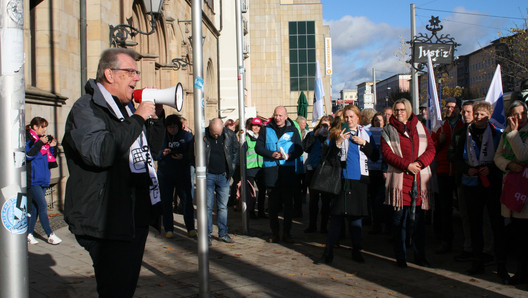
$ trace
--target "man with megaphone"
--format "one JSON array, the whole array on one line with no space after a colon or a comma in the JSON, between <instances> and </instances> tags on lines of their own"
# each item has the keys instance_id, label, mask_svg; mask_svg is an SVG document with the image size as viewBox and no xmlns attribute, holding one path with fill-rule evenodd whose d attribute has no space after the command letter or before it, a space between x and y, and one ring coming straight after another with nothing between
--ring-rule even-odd
<instances>
[{"instance_id":1,"label":"man with megaphone","mask_svg":"<svg viewBox=\"0 0 528 298\"><path fill-rule=\"evenodd\" d=\"M65 219L80 245L90 253L93 263L99 297L132 297L136 287L149 228L149 224L155 224L159 230L159 206L160 198L157 178L152 156L157 154L161 147L164 130L162 120L157 117L162 115L162 108L156 112L154 101L144 101L135 108L131 101L133 92L140 78L136 62L139 56L134 50L121 48L111 48L102 52L97 71L97 77L88 81L85 88L86 94L76 101L67 118L63 145L70 175L66 186L65 205Z\"/></svg>"}]
</instances>

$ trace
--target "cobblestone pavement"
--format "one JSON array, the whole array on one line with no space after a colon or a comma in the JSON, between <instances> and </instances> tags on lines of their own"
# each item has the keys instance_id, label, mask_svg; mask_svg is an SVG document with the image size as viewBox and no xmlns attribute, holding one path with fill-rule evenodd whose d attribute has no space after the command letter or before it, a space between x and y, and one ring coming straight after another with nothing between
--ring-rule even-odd
<instances>
[{"instance_id":1,"label":"cobblestone pavement","mask_svg":"<svg viewBox=\"0 0 528 298\"><path fill-rule=\"evenodd\" d=\"M359 264L351 260L350 239L343 240L340 248L336 248L333 265L314 265L313 261L320 257L323 251L326 235L321 233L305 234L307 219L307 209L304 218L295 220L292 234L296 241L292 244L277 243L273 244L267 243L269 221L265 219L250 220L250 235L242 235L241 214L230 209L228 225L235 244L228 244L215 239L209 251L209 287L211 297L415 297L526 297L528 288L525 284L517 287L502 285L491 264L485 268L487 273L474 277L463 274L470 264L454 262L453 257L461 251L459 246L452 253L441 255L434 254L435 243L431 240L432 236L428 233L428 259L435 268L423 268L410 263L408 268L402 270L395 265L389 235L369 235L369 225L363 228L365 263ZM57 246L49 245L40 236L40 243L28 246L30 297L96 297L95 282L90 258L87 252L78 245L58 211L50 211L52 229L65 241ZM154 230L149 233L140 277L135 297L188 297L197 296L199 289L199 281L197 251L197 241L186 236L182 215L175 215L176 237L168 240ZM43 235L41 227L37 223L36 236Z\"/></svg>"}]
</instances>

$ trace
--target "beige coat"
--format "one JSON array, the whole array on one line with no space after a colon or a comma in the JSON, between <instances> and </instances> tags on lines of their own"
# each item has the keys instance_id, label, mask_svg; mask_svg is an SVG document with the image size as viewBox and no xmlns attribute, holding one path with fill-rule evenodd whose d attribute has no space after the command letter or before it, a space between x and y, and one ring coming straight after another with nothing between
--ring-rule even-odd
<instances>
[{"instance_id":1,"label":"beige coat","mask_svg":"<svg viewBox=\"0 0 528 298\"><path fill-rule=\"evenodd\" d=\"M504 132L494 157L494 161L497 167L505 173L509 172L507 166L511 161L518 162L524 161L528 161L528 137L523 141L521 138L518 130L511 131L508 127ZM527 204L520 213L513 211L509 209L505 206L501 204L501 212L502 216L506 217L510 217L528 219L528 209ZM503 150L504 144L503 146L504 137L506 137L511 146L516 158L512 160L507 159L502 155L504 154ZM528 131L528 125L526 125L519 130L522 132Z\"/></svg>"}]
</instances>

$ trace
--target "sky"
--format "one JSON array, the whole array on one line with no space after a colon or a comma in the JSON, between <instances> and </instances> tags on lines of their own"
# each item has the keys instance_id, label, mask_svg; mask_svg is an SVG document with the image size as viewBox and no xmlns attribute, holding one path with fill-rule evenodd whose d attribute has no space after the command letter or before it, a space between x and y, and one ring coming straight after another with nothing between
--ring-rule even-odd
<instances>
[{"instance_id":1,"label":"sky","mask_svg":"<svg viewBox=\"0 0 528 298\"><path fill-rule=\"evenodd\" d=\"M487 45L493 40L508 34L511 27L527 27L525 22L528 11L528 0L417 0L413 1L397 0L321 0L323 8L323 23L330 26L330 32L332 39L333 62L332 89L333 99L339 98L339 91L343 89L356 89L358 84L367 81L372 81L372 68L376 68L376 80L382 80L398 73L410 73L409 64L404 62L409 59L409 45L402 43L410 40L410 4L414 2L416 9L416 32L431 35L425 28L432 16L438 16L444 28L437 34L449 34L461 45L456 49L455 56L468 54Z\"/></svg>"}]
</instances>

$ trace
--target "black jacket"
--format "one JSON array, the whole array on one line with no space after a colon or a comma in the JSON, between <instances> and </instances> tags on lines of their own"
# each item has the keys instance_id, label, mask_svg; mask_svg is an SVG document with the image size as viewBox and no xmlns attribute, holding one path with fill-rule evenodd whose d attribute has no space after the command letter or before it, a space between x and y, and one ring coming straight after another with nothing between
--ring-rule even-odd
<instances>
[{"instance_id":1,"label":"black jacket","mask_svg":"<svg viewBox=\"0 0 528 298\"><path fill-rule=\"evenodd\" d=\"M130 170L129 161L129 149L145 127L147 134L147 139L152 155L156 155L161 148L164 130L162 119L150 119L147 125L140 115L124 116L124 121L120 121L106 102L94 80L89 80L85 86L86 94L76 101L67 117L63 145L70 175L66 184L65 205L65 219L72 233L106 239L114 239L129 240L134 236L135 228L135 218L140 211L150 213L155 208L144 208L147 210L135 210L133 189L136 195L140 189L147 196L139 198L149 206L148 187L149 181L141 183L145 187L139 187ZM146 174L146 180L150 180Z\"/></svg>"},{"instance_id":2,"label":"black jacket","mask_svg":"<svg viewBox=\"0 0 528 298\"><path fill-rule=\"evenodd\" d=\"M219 138L223 138L224 144L224 151L227 163L227 170L228 168L227 178L230 179L235 172L236 165L239 163L239 144L235 134L232 130L224 127L222 134ZM205 144L205 156L206 166L209 167L210 156L211 148L210 142L208 138L209 132L209 128L206 128L203 140Z\"/></svg>"}]
</instances>

